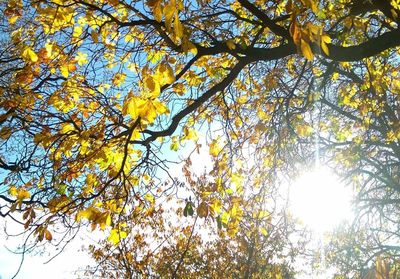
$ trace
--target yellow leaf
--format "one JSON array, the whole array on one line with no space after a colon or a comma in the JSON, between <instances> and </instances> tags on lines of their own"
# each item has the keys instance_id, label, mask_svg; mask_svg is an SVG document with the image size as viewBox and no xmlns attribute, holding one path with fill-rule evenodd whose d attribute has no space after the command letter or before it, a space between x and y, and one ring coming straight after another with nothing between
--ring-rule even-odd
<instances>
[{"instance_id":1,"label":"yellow leaf","mask_svg":"<svg viewBox=\"0 0 400 279\"><path fill-rule=\"evenodd\" d=\"M186 140L190 140L197 141L198 139L197 131L194 129L189 128L185 126L184 129L184 135Z\"/></svg>"},{"instance_id":2,"label":"yellow leaf","mask_svg":"<svg viewBox=\"0 0 400 279\"><path fill-rule=\"evenodd\" d=\"M171 150L176 151L179 149L179 142L176 136L174 136L173 135L172 140L170 147Z\"/></svg>"},{"instance_id":3,"label":"yellow leaf","mask_svg":"<svg viewBox=\"0 0 400 279\"><path fill-rule=\"evenodd\" d=\"M226 43L227 47L231 50L234 50L236 47L235 42L234 44L233 40L230 40L226 41Z\"/></svg>"},{"instance_id":4,"label":"yellow leaf","mask_svg":"<svg viewBox=\"0 0 400 279\"><path fill-rule=\"evenodd\" d=\"M268 231L264 228L260 228L260 233L265 236L269 235L268 234Z\"/></svg>"},{"instance_id":5,"label":"yellow leaf","mask_svg":"<svg viewBox=\"0 0 400 279\"><path fill-rule=\"evenodd\" d=\"M106 226L110 226L111 224L111 217L109 213L108 212L104 212L99 215L101 216L96 217L96 223L98 223L100 228L100 230L105 230Z\"/></svg>"},{"instance_id":6,"label":"yellow leaf","mask_svg":"<svg viewBox=\"0 0 400 279\"><path fill-rule=\"evenodd\" d=\"M78 222L83 218L88 219L86 220L90 220L93 215L97 213L92 209L94 208L90 207L89 208L82 210L78 212L75 218Z\"/></svg>"},{"instance_id":7,"label":"yellow leaf","mask_svg":"<svg viewBox=\"0 0 400 279\"><path fill-rule=\"evenodd\" d=\"M123 110L123 114L128 114L130 115L132 119L137 119L137 118L139 115L138 102L139 98L135 97L131 97L124 102Z\"/></svg>"},{"instance_id":8,"label":"yellow leaf","mask_svg":"<svg viewBox=\"0 0 400 279\"><path fill-rule=\"evenodd\" d=\"M14 197L17 197L18 193L18 189L14 186L11 186L8 191L9 194Z\"/></svg>"},{"instance_id":9,"label":"yellow leaf","mask_svg":"<svg viewBox=\"0 0 400 279\"><path fill-rule=\"evenodd\" d=\"M307 26L308 32L310 35L310 40L314 41L318 41L319 39L319 37L322 31L322 27L321 27L317 25L311 24L313 23L309 23L305 26Z\"/></svg>"},{"instance_id":10,"label":"yellow leaf","mask_svg":"<svg viewBox=\"0 0 400 279\"><path fill-rule=\"evenodd\" d=\"M80 52L78 52L76 58L75 58L78 64L78 65L83 66L83 65L88 63L88 62L87 58L88 54Z\"/></svg>"},{"instance_id":11,"label":"yellow leaf","mask_svg":"<svg viewBox=\"0 0 400 279\"><path fill-rule=\"evenodd\" d=\"M212 198L210 204L210 208L214 214L218 214L220 213L222 208L222 204L220 200L216 198Z\"/></svg>"},{"instance_id":12,"label":"yellow leaf","mask_svg":"<svg viewBox=\"0 0 400 279\"><path fill-rule=\"evenodd\" d=\"M157 78L160 84L160 85L171 84L175 81L175 77L174 72L171 66L167 62L163 62L159 64L157 68Z\"/></svg>"},{"instance_id":13,"label":"yellow leaf","mask_svg":"<svg viewBox=\"0 0 400 279\"><path fill-rule=\"evenodd\" d=\"M294 13L292 16L292 22L289 30L295 44L298 46L300 42L301 38L301 30L297 23L296 24L295 17L293 17Z\"/></svg>"},{"instance_id":14,"label":"yellow leaf","mask_svg":"<svg viewBox=\"0 0 400 279\"><path fill-rule=\"evenodd\" d=\"M245 104L247 102L248 98L246 95L245 95L238 97L236 100L238 104Z\"/></svg>"},{"instance_id":15,"label":"yellow leaf","mask_svg":"<svg viewBox=\"0 0 400 279\"><path fill-rule=\"evenodd\" d=\"M165 63L165 66L166 70L164 72L164 76L166 84L171 84L175 81L175 77L174 72L171 66L167 63Z\"/></svg>"},{"instance_id":16,"label":"yellow leaf","mask_svg":"<svg viewBox=\"0 0 400 279\"><path fill-rule=\"evenodd\" d=\"M157 116L157 114L162 114L168 112L168 110L164 103L162 103L158 100L157 99L153 100L149 99L146 100L140 99L138 105L137 105L139 116L143 119L150 123L154 122L154 121Z\"/></svg>"},{"instance_id":17,"label":"yellow leaf","mask_svg":"<svg viewBox=\"0 0 400 279\"><path fill-rule=\"evenodd\" d=\"M182 41L182 49L185 53L186 55L189 51L190 52L194 55L196 55L198 51L197 50L196 46L191 42L189 40L187 37L188 36L185 36Z\"/></svg>"},{"instance_id":18,"label":"yellow leaf","mask_svg":"<svg viewBox=\"0 0 400 279\"><path fill-rule=\"evenodd\" d=\"M117 73L113 76L112 81L113 85L118 86L119 86L125 81L126 75L127 74L121 73Z\"/></svg>"},{"instance_id":19,"label":"yellow leaf","mask_svg":"<svg viewBox=\"0 0 400 279\"><path fill-rule=\"evenodd\" d=\"M169 4L164 7L163 12L165 16L165 26L170 33L172 24L173 17L176 11L175 2L174 0L173 0L169 2Z\"/></svg>"},{"instance_id":20,"label":"yellow leaf","mask_svg":"<svg viewBox=\"0 0 400 279\"><path fill-rule=\"evenodd\" d=\"M34 51L29 47L26 47L22 53L22 58L27 62L36 62L38 61L38 57Z\"/></svg>"},{"instance_id":21,"label":"yellow leaf","mask_svg":"<svg viewBox=\"0 0 400 279\"><path fill-rule=\"evenodd\" d=\"M319 9L318 11L318 6L317 4L318 2L314 0L302 0L302 3L306 5L307 7L311 8L314 13L318 13Z\"/></svg>"},{"instance_id":22,"label":"yellow leaf","mask_svg":"<svg viewBox=\"0 0 400 279\"><path fill-rule=\"evenodd\" d=\"M112 222L111 215L109 214L107 214L106 220L105 224L108 226L110 226Z\"/></svg>"},{"instance_id":23,"label":"yellow leaf","mask_svg":"<svg viewBox=\"0 0 400 279\"><path fill-rule=\"evenodd\" d=\"M65 0L52 0L52 2L58 5L62 5L65 3L63 1Z\"/></svg>"},{"instance_id":24,"label":"yellow leaf","mask_svg":"<svg viewBox=\"0 0 400 279\"><path fill-rule=\"evenodd\" d=\"M115 245L119 245L117 244L121 241L120 240L127 237L127 233L118 229L112 229L108 238L108 240L112 242Z\"/></svg>"},{"instance_id":25,"label":"yellow leaf","mask_svg":"<svg viewBox=\"0 0 400 279\"><path fill-rule=\"evenodd\" d=\"M50 58L52 57L53 49L53 44L49 41L47 41L45 45L46 55L49 59Z\"/></svg>"},{"instance_id":26,"label":"yellow leaf","mask_svg":"<svg viewBox=\"0 0 400 279\"><path fill-rule=\"evenodd\" d=\"M313 128L310 126L306 124L302 125L297 125L296 127L296 131L299 136L303 137L310 136L312 133L313 132Z\"/></svg>"},{"instance_id":27,"label":"yellow leaf","mask_svg":"<svg viewBox=\"0 0 400 279\"><path fill-rule=\"evenodd\" d=\"M128 42L132 43L135 42L136 38L134 35L134 34L129 33L125 35L124 40L125 42L130 43ZM129 70L129 67L128 68Z\"/></svg>"},{"instance_id":28,"label":"yellow leaf","mask_svg":"<svg viewBox=\"0 0 400 279\"><path fill-rule=\"evenodd\" d=\"M72 37L75 38L79 38L83 32L83 28L80 26L75 26L74 28Z\"/></svg>"},{"instance_id":29,"label":"yellow leaf","mask_svg":"<svg viewBox=\"0 0 400 279\"><path fill-rule=\"evenodd\" d=\"M13 15L15 16L9 17L8 22L9 20L9 24L14 25L12 24L16 24L15 23L20 17L20 15Z\"/></svg>"},{"instance_id":30,"label":"yellow leaf","mask_svg":"<svg viewBox=\"0 0 400 279\"><path fill-rule=\"evenodd\" d=\"M237 192L241 192L242 191L242 187L243 181L244 179L240 173L233 173L230 178L232 183L233 184L235 185L235 189Z\"/></svg>"},{"instance_id":31,"label":"yellow leaf","mask_svg":"<svg viewBox=\"0 0 400 279\"><path fill-rule=\"evenodd\" d=\"M63 126L62 127L60 132L63 134L67 134L68 132L73 131L75 130L74 126L70 123L65 123L61 125Z\"/></svg>"},{"instance_id":32,"label":"yellow leaf","mask_svg":"<svg viewBox=\"0 0 400 279\"><path fill-rule=\"evenodd\" d=\"M76 69L76 67L74 63L67 63L60 66L60 71L62 75L64 78L68 78L70 72L74 72Z\"/></svg>"},{"instance_id":33,"label":"yellow leaf","mask_svg":"<svg viewBox=\"0 0 400 279\"><path fill-rule=\"evenodd\" d=\"M271 215L271 213L267 211L259 211L261 212L256 213L258 212L254 212L257 214L253 217L255 218L264 219L262 218L270 217Z\"/></svg>"},{"instance_id":34,"label":"yellow leaf","mask_svg":"<svg viewBox=\"0 0 400 279\"><path fill-rule=\"evenodd\" d=\"M236 235L239 229L237 224L235 223L228 223L227 233L229 237L234 238Z\"/></svg>"},{"instance_id":35,"label":"yellow leaf","mask_svg":"<svg viewBox=\"0 0 400 279\"><path fill-rule=\"evenodd\" d=\"M329 56L329 50L327 44L331 43L331 39L327 34L326 36L325 34L321 36L321 47L324 53Z\"/></svg>"},{"instance_id":36,"label":"yellow leaf","mask_svg":"<svg viewBox=\"0 0 400 279\"><path fill-rule=\"evenodd\" d=\"M70 201L66 195L61 195L63 196L55 197L48 202L47 205L50 211L50 212L54 213L58 211L58 210L65 209L65 205L66 205L71 202Z\"/></svg>"},{"instance_id":37,"label":"yellow leaf","mask_svg":"<svg viewBox=\"0 0 400 279\"><path fill-rule=\"evenodd\" d=\"M219 137L218 139L212 141L209 147L209 154L214 157L217 157L220 152L221 152L222 148L220 145L219 141Z\"/></svg>"},{"instance_id":38,"label":"yellow leaf","mask_svg":"<svg viewBox=\"0 0 400 279\"><path fill-rule=\"evenodd\" d=\"M144 196L145 200L146 200L150 202L150 203L154 203L155 201L155 199L153 195L149 193L148 193Z\"/></svg>"},{"instance_id":39,"label":"yellow leaf","mask_svg":"<svg viewBox=\"0 0 400 279\"><path fill-rule=\"evenodd\" d=\"M395 9L390 9L390 11L394 20L397 20L399 16Z\"/></svg>"},{"instance_id":40,"label":"yellow leaf","mask_svg":"<svg viewBox=\"0 0 400 279\"><path fill-rule=\"evenodd\" d=\"M326 43L325 42L321 42L321 47L324 53L328 56L329 56L329 50Z\"/></svg>"},{"instance_id":41,"label":"yellow leaf","mask_svg":"<svg viewBox=\"0 0 400 279\"><path fill-rule=\"evenodd\" d=\"M275 274L275 279L282 279L283 278L281 273L279 270L279 272Z\"/></svg>"},{"instance_id":42,"label":"yellow leaf","mask_svg":"<svg viewBox=\"0 0 400 279\"><path fill-rule=\"evenodd\" d=\"M230 219L230 215L229 212L224 212L223 214L222 212L221 218L221 222L224 224L228 224Z\"/></svg>"},{"instance_id":43,"label":"yellow leaf","mask_svg":"<svg viewBox=\"0 0 400 279\"><path fill-rule=\"evenodd\" d=\"M183 37L183 28L182 24L179 19L178 13L175 13L174 26L174 28L175 38L179 38L179 39Z\"/></svg>"},{"instance_id":44,"label":"yellow leaf","mask_svg":"<svg viewBox=\"0 0 400 279\"><path fill-rule=\"evenodd\" d=\"M162 18L162 7L160 1L157 1L155 5L153 7L153 14L154 18L157 22L161 22Z\"/></svg>"},{"instance_id":45,"label":"yellow leaf","mask_svg":"<svg viewBox=\"0 0 400 279\"><path fill-rule=\"evenodd\" d=\"M301 50L303 55L307 60L312 61L313 59L313 54L310 46L305 40L301 39Z\"/></svg>"},{"instance_id":46,"label":"yellow leaf","mask_svg":"<svg viewBox=\"0 0 400 279\"><path fill-rule=\"evenodd\" d=\"M29 199L31 195L30 196L30 192L25 189L19 189L18 191L17 198L20 202L21 201L25 199Z\"/></svg>"}]
</instances>

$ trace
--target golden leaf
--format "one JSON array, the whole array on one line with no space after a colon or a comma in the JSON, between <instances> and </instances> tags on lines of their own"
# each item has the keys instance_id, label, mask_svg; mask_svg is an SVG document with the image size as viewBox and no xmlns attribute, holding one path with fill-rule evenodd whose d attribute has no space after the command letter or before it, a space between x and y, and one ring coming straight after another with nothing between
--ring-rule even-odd
<instances>
[{"instance_id":1,"label":"golden leaf","mask_svg":"<svg viewBox=\"0 0 400 279\"><path fill-rule=\"evenodd\" d=\"M206 218L208 215L209 210L209 206L204 202L202 202L202 204L201 202L197 208L197 212L198 216L202 218Z\"/></svg>"},{"instance_id":2,"label":"golden leaf","mask_svg":"<svg viewBox=\"0 0 400 279\"><path fill-rule=\"evenodd\" d=\"M124 103L123 112L124 114L128 114L130 115L132 119L137 119L139 116L139 107L142 103L143 101L139 98L134 96L125 101Z\"/></svg>"},{"instance_id":3,"label":"golden leaf","mask_svg":"<svg viewBox=\"0 0 400 279\"><path fill-rule=\"evenodd\" d=\"M160 0L147 0L146 3L146 5L152 8L153 8L160 3Z\"/></svg>"},{"instance_id":4,"label":"golden leaf","mask_svg":"<svg viewBox=\"0 0 400 279\"><path fill-rule=\"evenodd\" d=\"M325 34L321 36L321 47L324 53L329 56L329 50L327 44L331 43L331 39L327 34L326 36Z\"/></svg>"},{"instance_id":5,"label":"golden leaf","mask_svg":"<svg viewBox=\"0 0 400 279\"><path fill-rule=\"evenodd\" d=\"M310 136L312 134L313 130L313 128L307 124L302 124L304 125L297 125L296 127L296 131L299 136L303 137Z\"/></svg>"},{"instance_id":6,"label":"golden leaf","mask_svg":"<svg viewBox=\"0 0 400 279\"><path fill-rule=\"evenodd\" d=\"M188 36L184 36L182 42L182 49L185 53L186 55L189 52L193 54L194 55L196 55L198 51L197 50L196 46L191 42L189 40L187 37Z\"/></svg>"},{"instance_id":7,"label":"golden leaf","mask_svg":"<svg viewBox=\"0 0 400 279\"><path fill-rule=\"evenodd\" d=\"M23 51L21 55L23 59L27 62L36 62L38 61L38 57L36 53L29 47L26 47Z\"/></svg>"},{"instance_id":8,"label":"golden leaf","mask_svg":"<svg viewBox=\"0 0 400 279\"><path fill-rule=\"evenodd\" d=\"M161 5L159 1L157 1L157 3L153 8L153 12L154 18L157 22L161 22L162 18L162 9Z\"/></svg>"},{"instance_id":9,"label":"golden leaf","mask_svg":"<svg viewBox=\"0 0 400 279\"><path fill-rule=\"evenodd\" d=\"M212 212L212 213L217 214L221 213L222 205L222 204L220 200L216 198L212 198L210 204L210 208Z\"/></svg>"},{"instance_id":10,"label":"golden leaf","mask_svg":"<svg viewBox=\"0 0 400 279\"><path fill-rule=\"evenodd\" d=\"M155 199L153 195L149 193L148 193L144 196L145 200L146 200L150 202L150 203L154 203L155 201Z\"/></svg>"},{"instance_id":11,"label":"golden leaf","mask_svg":"<svg viewBox=\"0 0 400 279\"><path fill-rule=\"evenodd\" d=\"M174 27L175 38L179 38L179 39L183 37L184 31L183 33L183 28L182 24L179 19L178 13L175 13L174 24L173 23Z\"/></svg>"},{"instance_id":12,"label":"golden leaf","mask_svg":"<svg viewBox=\"0 0 400 279\"><path fill-rule=\"evenodd\" d=\"M112 229L108 238L108 240L112 242L115 245L119 245L117 244L121 241L120 240L127 237L127 233L118 229Z\"/></svg>"},{"instance_id":13,"label":"golden leaf","mask_svg":"<svg viewBox=\"0 0 400 279\"><path fill-rule=\"evenodd\" d=\"M88 62L87 58L88 54L80 52L78 52L76 58L75 58L79 66L83 66L83 65L88 63Z\"/></svg>"},{"instance_id":14,"label":"golden leaf","mask_svg":"<svg viewBox=\"0 0 400 279\"><path fill-rule=\"evenodd\" d=\"M15 186L11 186L8 191L8 193L12 196L16 197L18 194L18 190Z\"/></svg>"},{"instance_id":15,"label":"golden leaf","mask_svg":"<svg viewBox=\"0 0 400 279\"><path fill-rule=\"evenodd\" d=\"M118 86L119 86L125 81L126 75L127 74L121 73L117 73L113 76L112 81L113 85Z\"/></svg>"},{"instance_id":16,"label":"golden leaf","mask_svg":"<svg viewBox=\"0 0 400 279\"><path fill-rule=\"evenodd\" d=\"M9 127L3 127L2 129L1 127L0 134L0 139L6 140L10 137L12 133L12 129Z\"/></svg>"},{"instance_id":17,"label":"golden leaf","mask_svg":"<svg viewBox=\"0 0 400 279\"><path fill-rule=\"evenodd\" d=\"M265 236L269 235L268 234L268 231L264 228L260 228L260 233Z\"/></svg>"},{"instance_id":18,"label":"golden leaf","mask_svg":"<svg viewBox=\"0 0 400 279\"><path fill-rule=\"evenodd\" d=\"M163 62L159 64L157 68L157 80L159 81L160 85L171 84L175 81L175 77L174 72L171 66L167 62Z\"/></svg>"},{"instance_id":19,"label":"golden leaf","mask_svg":"<svg viewBox=\"0 0 400 279\"><path fill-rule=\"evenodd\" d=\"M89 208L82 210L77 213L75 217L76 221L78 221L78 222L83 218L90 220L93 215L97 213L96 212L92 207L89 207Z\"/></svg>"},{"instance_id":20,"label":"golden leaf","mask_svg":"<svg viewBox=\"0 0 400 279\"><path fill-rule=\"evenodd\" d=\"M11 25L15 24L15 23L20 17L20 15L16 15L9 17L9 19L8 20Z\"/></svg>"},{"instance_id":21,"label":"golden leaf","mask_svg":"<svg viewBox=\"0 0 400 279\"><path fill-rule=\"evenodd\" d=\"M76 69L76 67L74 63L67 63L60 66L60 71L62 75L64 78L68 78L70 72L74 72Z\"/></svg>"},{"instance_id":22,"label":"golden leaf","mask_svg":"<svg viewBox=\"0 0 400 279\"><path fill-rule=\"evenodd\" d=\"M92 40L94 43L98 43L99 41L99 34L94 30L92 30L91 35Z\"/></svg>"},{"instance_id":23,"label":"golden leaf","mask_svg":"<svg viewBox=\"0 0 400 279\"><path fill-rule=\"evenodd\" d=\"M70 123L64 123L63 122L62 127L60 131L62 134L66 134L71 131L74 131L75 130L74 126Z\"/></svg>"},{"instance_id":24,"label":"golden leaf","mask_svg":"<svg viewBox=\"0 0 400 279\"><path fill-rule=\"evenodd\" d=\"M160 93L160 85L157 79L156 81L152 76L149 75L145 77L144 82L147 89L152 93L152 97L158 97L158 96Z\"/></svg>"},{"instance_id":25,"label":"golden leaf","mask_svg":"<svg viewBox=\"0 0 400 279\"><path fill-rule=\"evenodd\" d=\"M44 232L45 239L49 241L53 240L52 239L52 235L48 229L47 228Z\"/></svg>"},{"instance_id":26,"label":"golden leaf","mask_svg":"<svg viewBox=\"0 0 400 279\"><path fill-rule=\"evenodd\" d=\"M220 145L219 140L220 139L217 139L212 141L209 147L209 154L214 157L217 157L220 152L221 152L222 148Z\"/></svg>"},{"instance_id":27,"label":"golden leaf","mask_svg":"<svg viewBox=\"0 0 400 279\"><path fill-rule=\"evenodd\" d=\"M25 189L19 189L18 191L17 198L20 202L21 201L25 199L29 199L31 195L30 196L30 192Z\"/></svg>"},{"instance_id":28,"label":"golden leaf","mask_svg":"<svg viewBox=\"0 0 400 279\"><path fill-rule=\"evenodd\" d=\"M301 39L301 50L303 55L307 60L312 61L314 56L313 55L312 51L310 46L305 40Z\"/></svg>"},{"instance_id":29,"label":"golden leaf","mask_svg":"<svg viewBox=\"0 0 400 279\"><path fill-rule=\"evenodd\" d=\"M234 50L236 47L235 42L234 44L233 40L230 40L226 41L226 43L227 47L231 50Z\"/></svg>"},{"instance_id":30,"label":"golden leaf","mask_svg":"<svg viewBox=\"0 0 400 279\"><path fill-rule=\"evenodd\" d=\"M171 30L172 22L175 12L176 12L175 1L170 1L170 3L164 7L163 12L165 16L165 25L168 31L170 32Z\"/></svg>"}]
</instances>

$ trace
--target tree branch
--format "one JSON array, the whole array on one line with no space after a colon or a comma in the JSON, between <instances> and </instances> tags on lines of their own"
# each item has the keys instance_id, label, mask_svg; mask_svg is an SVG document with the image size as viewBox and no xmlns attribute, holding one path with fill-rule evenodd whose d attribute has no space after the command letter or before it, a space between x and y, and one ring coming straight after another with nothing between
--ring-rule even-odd
<instances>
[{"instance_id":1,"label":"tree branch","mask_svg":"<svg viewBox=\"0 0 400 279\"><path fill-rule=\"evenodd\" d=\"M267 16L264 12L259 9L253 4L246 0L238 0L239 3L245 8L262 21L271 31L280 36L286 39L290 39L291 41L291 37L288 30L287 30L283 27L277 24Z\"/></svg>"},{"instance_id":2,"label":"tree branch","mask_svg":"<svg viewBox=\"0 0 400 279\"><path fill-rule=\"evenodd\" d=\"M248 64L248 60L243 59L233 67L227 76L220 82L211 88L207 91L201 96L192 103L185 108L174 116L170 125L167 129L159 131L154 131L146 130L143 132L152 135L143 141L135 141L132 143L138 143L143 145L147 145L151 142L160 137L168 136L173 134L177 128L181 120L188 115L197 109L208 100L217 93L225 89L237 76L244 67Z\"/></svg>"}]
</instances>

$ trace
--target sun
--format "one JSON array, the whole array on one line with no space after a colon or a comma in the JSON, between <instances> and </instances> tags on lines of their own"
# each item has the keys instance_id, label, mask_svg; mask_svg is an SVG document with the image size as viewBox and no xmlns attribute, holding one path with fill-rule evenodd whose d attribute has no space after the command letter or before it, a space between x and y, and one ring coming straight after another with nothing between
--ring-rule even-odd
<instances>
[{"instance_id":1,"label":"sun","mask_svg":"<svg viewBox=\"0 0 400 279\"><path fill-rule=\"evenodd\" d=\"M351 189L340 182L338 177L331 172L328 168L320 167L302 175L291 185L289 195L290 207L293 215L299 219L313 231L319 233L330 231L342 221L351 219L353 215L351 208L351 203L352 193Z\"/></svg>"}]
</instances>

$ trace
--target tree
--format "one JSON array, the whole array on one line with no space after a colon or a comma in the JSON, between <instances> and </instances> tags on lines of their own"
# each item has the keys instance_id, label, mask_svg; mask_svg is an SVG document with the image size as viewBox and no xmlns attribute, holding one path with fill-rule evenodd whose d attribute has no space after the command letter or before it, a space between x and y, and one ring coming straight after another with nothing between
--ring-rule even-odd
<instances>
[{"instance_id":1,"label":"tree","mask_svg":"<svg viewBox=\"0 0 400 279\"><path fill-rule=\"evenodd\" d=\"M399 150L397 135L399 114L397 93L398 89L398 82L393 67L398 67L398 63L395 59L396 54L389 53L378 58L371 58L358 65L357 69L348 69L340 80L342 90L350 90L351 94L343 94L343 91L338 93L339 104L333 104L331 95L323 98L322 102L332 108L336 123L341 123L334 129L338 129L335 138L324 139L328 153L334 155L339 162L343 169L342 173L352 180L357 190L356 202L357 212L354 222L345 229L349 232L344 238L342 232L337 240L341 242L339 251L335 254L345 253L350 257L357 258L346 262L350 265L347 268L353 271L357 269L361 272L366 269L367 263L375 260L378 256L395 259L399 255L398 236L397 228L399 221L398 216L399 202L399 182L398 178ZM358 263L357 268L354 263Z\"/></svg>"},{"instance_id":2,"label":"tree","mask_svg":"<svg viewBox=\"0 0 400 279\"><path fill-rule=\"evenodd\" d=\"M257 208L257 192L263 197L275 193L283 175L292 176L298 172L299 165L314 160L316 138L319 143L321 157L344 167L342 174L358 181L358 202L361 210L355 226L356 230L370 215L382 233L397 239L399 179L398 75L399 17L399 1L246 1L182 1L170 0L130 1L108 0L80 1L75 0L1 1L1 11L8 17L1 22L4 43L0 58L4 70L0 73L1 139L0 166L4 180L1 187L1 214L22 223L36 241L52 240L57 223L70 232L86 224L109 232L109 241L118 247L123 239L132 237L130 224L157 222L149 228L154 230L165 224L165 217L156 214L162 207L162 202L182 190L179 183L165 171L174 151L185 150L182 146L192 144L196 150L205 142L215 163L207 184L198 189L188 180L195 198L186 202L182 212L212 222L225 218L221 229L237 242L246 226L255 226L250 216L263 212L262 206ZM208 246L195 236L192 243L205 246L201 253L207 253ZM376 232L375 223L368 222L368 233ZM392 252L379 242L378 251ZM286 244L287 233L280 239ZM186 252L181 253L182 263Z\"/></svg>"},{"instance_id":3,"label":"tree","mask_svg":"<svg viewBox=\"0 0 400 279\"><path fill-rule=\"evenodd\" d=\"M106 278L136 278L141 276L148 278L161 276L167 278L223 278L232 277L259 278L292 278L296 271L295 260L298 255L305 252L305 244L308 240L306 230L300 230L293 220L288 216L285 208L280 208L276 200L278 193L267 188L261 188L259 192L248 197L246 201L241 201L239 197L230 197L230 207L226 210L219 207L223 205L216 201L214 194L195 201L188 200L183 211L182 206L165 209L157 208L153 213L156 220L169 220L165 222L146 222L132 218L126 218L127 227L132 229L128 236L115 245L106 240L99 244L90 246L89 251L98 264L86 273ZM182 187L193 196L199 196L209 182L210 174L203 174L199 177L188 174L187 181ZM195 212L185 213L189 205L200 204ZM238 208L242 202L244 208ZM225 214L217 215L224 210ZM237 220L239 226L234 226ZM267 207L266 200L270 200Z\"/></svg>"}]
</instances>

